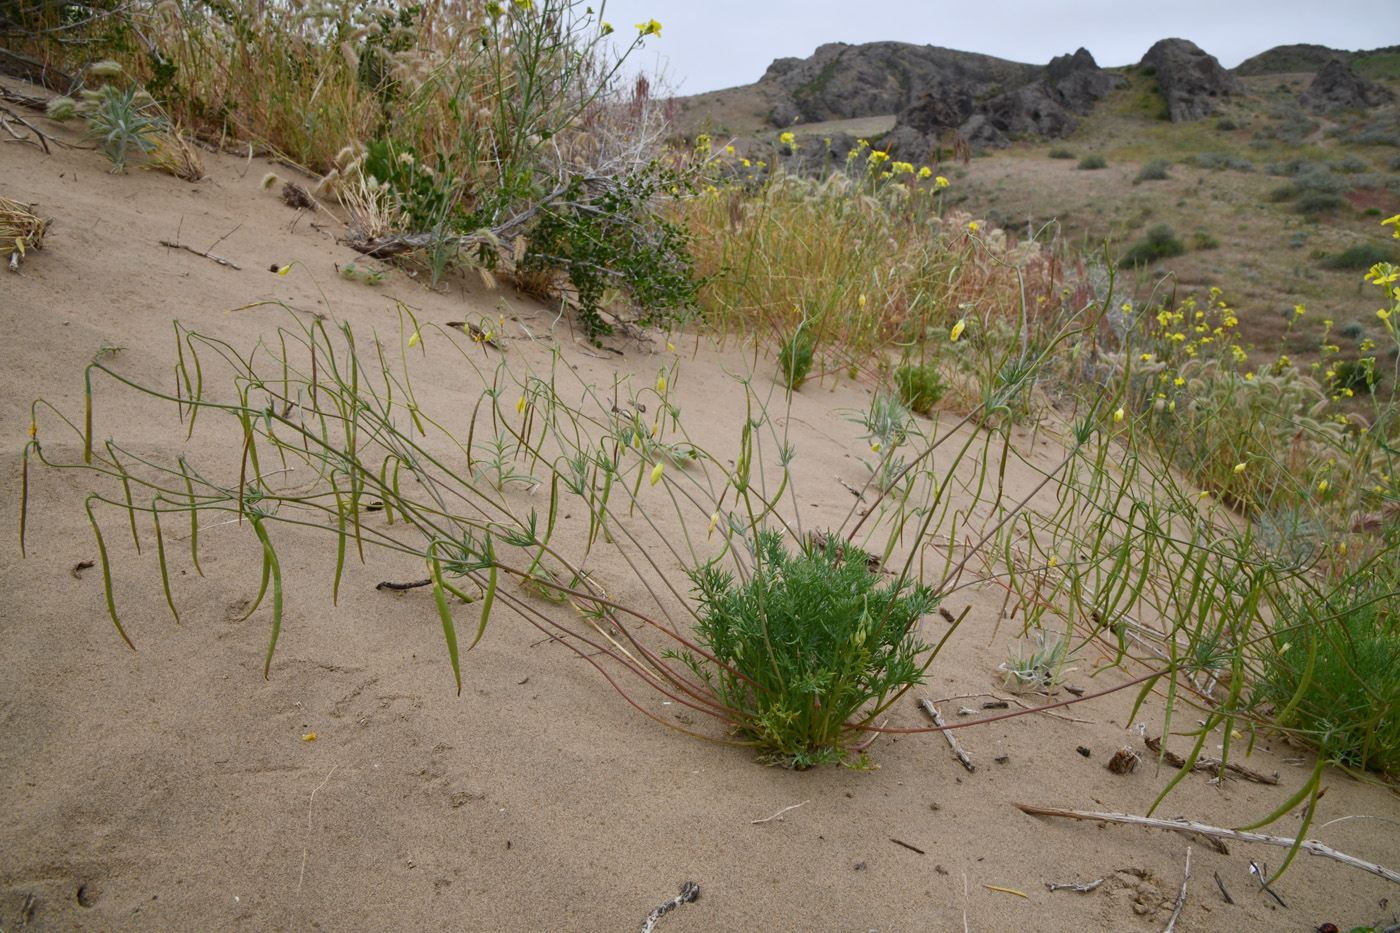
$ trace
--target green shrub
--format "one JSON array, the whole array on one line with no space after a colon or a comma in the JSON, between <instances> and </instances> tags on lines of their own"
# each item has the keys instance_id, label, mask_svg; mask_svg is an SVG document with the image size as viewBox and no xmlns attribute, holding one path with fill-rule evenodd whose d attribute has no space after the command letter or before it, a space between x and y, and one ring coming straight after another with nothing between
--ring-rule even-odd
<instances>
[{"instance_id":1,"label":"green shrub","mask_svg":"<svg viewBox=\"0 0 1400 933\"><path fill-rule=\"evenodd\" d=\"M1142 166L1135 178L1135 183L1153 180L1165 180L1169 178L1168 169L1170 164L1167 159L1158 158L1149 161Z\"/></svg>"},{"instance_id":2,"label":"green shrub","mask_svg":"<svg viewBox=\"0 0 1400 933\"><path fill-rule=\"evenodd\" d=\"M1133 244L1119 260L1119 265L1137 267L1149 265L1159 259L1182 255L1186 250L1185 245L1176 235L1172 227L1162 222L1150 228L1145 238Z\"/></svg>"},{"instance_id":3,"label":"green shrub","mask_svg":"<svg viewBox=\"0 0 1400 933\"><path fill-rule=\"evenodd\" d=\"M1346 360L1337 362L1333 365L1331 377L1329 381L1333 394L1362 392L1373 393L1383 379L1384 373L1377 369L1375 359L1371 357L1355 360Z\"/></svg>"},{"instance_id":4,"label":"green shrub","mask_svg":"<svg viewBox=\"0 0 1400 933\"><path fill-rule=\"evenodd\" d=\"M798 391L806 380L812 364L816 345L815 335L810 329L805 327L800 329L779 349L778 362L784 384L793 391Z\"/></svg>"},{"instance_id":5,"label":"green shrub","mask_svg":"<svg viewBox=\"0 0 1400 933\"><path fill-rule=\"evenodd\" d=\"M720 663L711 666L687 655L686 660L728 709L738 712L741 730L767 759L799 769L825 762L842 760L854 734L851 720L867 719L898 693L923 682L927 648L915 634L921 617L935 608L939 600L929 586L885 584L872 558L839 538L814 535L799 553L790 556L777 532L765 531L758 536L757 565L744 582L711 565L691 573L699 605L696 633L700 644Z\"/></svg>"},{"instance_id":6,"label":"green shrub","mask_svg":"<svg viewBox=\"0 0 1400 933\"><path fill-rule=\"evenodd\" d=\"M926 413L941 399L948 389L934 363L926 363L921 365L904 365L897 368L894 375L895 386L904 405L913 412Z\"/></svg>"},{"instance_id":7,"label":"green shrub","mask_svg":"<svg viewBox=\"0 0 1400 933\"><path fill-rule=\"evenodd\" d=\"M1077 167L1081 170L1093 170L1102 169L1107 167L1107 162L1103 156L1096 154L1090 154L1080 159Z\"/></svg>"},{"instance_id":8,"label":"green shrub","mask_svg":"<svg viewBox=\"0 0 1400 933\"><path fill-rule=\"evenodd\" d=\"M1194 249L1199 250L1211 250L1219 248L1221 244L1219 239L1211 233L1204 231L1198 231L1192 234L1192 244Z\"/></svg>"},{"instance_id":9,"label":"green shrub","mask_svg":"<svg viewBox=\"0 0 1400 933\"><path fill-rule=\"evenodd\" d=\"M85 92L85 98L78 111L86 113L87 130L84 139L96 141L113 165L113 172L125 172L128 151L134 148L144 155L156 149L156 135L169 127L155 102L147 92L134 86L122 90L110 85L104 85L96 90Z\"/></svg>"},{"instance_id":10,"label":"green shrub","mask_svg":"<svg viewBox=\"0 0 1400 933\"><path fill-rule=\"evenodd\" d=\"M1347 200L1340 195L1317 191L1306 191L1298 197L1294 209L1299 213L1310 215L1337 213L1347 206Z\"/></svg>"},{"instance_id":11,"label":"green shrub","mask_svg":"<svg viewBox=\"0 0 1400 933\"><path fill-rule=\"evenodd\" d=\"M1296 198L1300 193L1301 189L1296 185L1292 183L1277 186L1269 190L1266 195L1266 199L1270 202L1274 203L1278 203Z\"/></svg>"},{"instance_id":12,"label":"green shrub","mask_svg":"<svg viewBox=\"0 0 1400 933\"><path fill-rule=\"evenodd\" d=\"M1388 246L1373 242L1365 242L1348 247L1340 254L1329 258L1323 263L1327 268L1343 270L1368 270L1377 263L1397 261L1396 251Z\"/></svg>"},{"instance_id":13,"label":"green shrub","mask_svg":"<svg viewBox=\"0 0 1400 933\"><path fill-rule=\"evenodd\" d=\"M1258 687L1261 697L1278 708L1277 725L1315 746L1322 755L1359 771L1369 770L1389 774L1400 773L1400 641L1400 614L1395 611L1398 583L1393 569L1364 571L1328 592L1311 592L1298 596L1285 595L1279 608L1279 627L1264 658L1265 677Z\"/></svg>"},{"instance_id":14,"label":"green shrub","mask_svg":"<svg viewBox=\"0 0 1400 933\"><path fill-rule=\"evenodd\" d=\"M1077 156L1071 151L1063 148L1056 148L1050 150L1048 157L1054 159L1073 159Z\"/></svg>"},{"instance_id":15,"label":"green shrub","mask_svg":"<svg viewBox=\"0 0 1400 933\"><path fill-rule=\"evenodd\" d=\"M1239 129L1239 125L1232 119L1228 117L1221 117L1216 122L1216 130L1224 132L1233 131Z\"/></svg>"}]
</instances>

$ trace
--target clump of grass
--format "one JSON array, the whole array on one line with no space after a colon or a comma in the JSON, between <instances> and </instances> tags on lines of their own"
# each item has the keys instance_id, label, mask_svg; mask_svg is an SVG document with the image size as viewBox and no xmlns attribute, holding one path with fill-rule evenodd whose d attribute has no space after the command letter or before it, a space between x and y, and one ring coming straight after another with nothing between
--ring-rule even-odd
<instances>
[{"instance_id":1,"label":"clump of grass","mask_svg":"<svg viewBox=\"0 0 1400 933\"><path fill-rule=\"evenodd\" d=\"M1194 249L1200 251L1218 249L1221 244L1219 238L1207 231L1197 231L1192 234L1192 245Z\"/></svg>"},{"instance_id":2,"label":"clump of grass","mask_svg":"<svg viewBox=\"0 0 1400 933\"><path fill-rule=\"evenodd\" d=\"M1149 265L1161 259L1182 255L1186 250L1184 243L1179 239L1171 226L1163 222L1150 227L1145 238L1133 244L1118 261L1121 266L1137 267Z\"/></svg>"},{"instance_id":3,"label":"clump of grass","mask_svg":"<svg viewBox=\"0 0 1400 933\"><path fill-rule=\"evenodd\" d=\"M919 413L927 413L940 401L947 390L947 386L935 362L925 362L921 364L908 364L897 367L893 379L901 401L909 410Z\"/></svg>"},{"instance_id":4,"label":"clump of grass","mask_svg":"<svg viewBox=\"0 0 1400 933\"><path fill-rule=\"evenodd\" d=\"M929 648L916 638L918 621L937 606L938 599L930 587L885 582L868 564L873 559L846 542L829 535L818 536L795 555L788 552L779 535L767 531L759 536L756 568L745 582L709 566L691 573L700 606L697 636L718 664L712 668L694 660L691 665L728 707L740 713L741 729L768 759L799 769L842 759L855 729L871 721L896 696L923 681Z\"/></svg>"},{"instance_id":5,"label":"clump of grass","mask_svg":"<svg viewBox=\"0 0 1400 933\"><path fill-rule=\"evenodd\" d=\"M778 366L784 383L791 391L798 391L805 382L811 369L817 344L815 333L807 327L800 327L791 338L783 343L778 352Z\"/></svg>"},{"instance_id":6,"label":"clump of grass","mask_svg":"<svg viewBox=\"0 0 1400 933\"><path fill-rule=\"evenodd\" d=\"M1076 158L1076 154L1067 149L1061 148L1052 148L1048 154L1048 158L1064 160L1070 160Z\"/></svg>"},{"instance_id":7,"label":"clump of grass","mask_svg":"<svg viewBox=\"0 0 1400 933\"><path fill-rule=\"evenodd\" d=\"M1081 170L1095 170L1107 168L1106 160L1102 155L1096 154L1090 154L1081 158L1076 167Z\"/></svg>"},{"instance_id":8,"label":"clump of grass","mask_svg":"<svg viewBox=\"0 0 1400 933\"><path fill-rule=\"evenodd\" d=\"M1325 757L1352 769L1400 776L1400 680L1394 674L1400 667L1400 613L1395 612L1400 583L1393 566L1368 568L1325 590L1283 595L1277 608L1280 623L1269 641L1258 689L1260 698L1278 707L1277 725L1316 748Z\"/></svg>"},{"instance_id":9,"label":"clump of grass","mask_svg":"<svg viewBox=\"0 0 1400 933\"><path fill-rule=\"evenodd\" d=\"M1155 180L1166 180L1170 178L1168 171L1170 163L1167 159L1157 158L1149 161L1142 166L1134 179L1135 184Z\"/></svg>"}]
</instances>

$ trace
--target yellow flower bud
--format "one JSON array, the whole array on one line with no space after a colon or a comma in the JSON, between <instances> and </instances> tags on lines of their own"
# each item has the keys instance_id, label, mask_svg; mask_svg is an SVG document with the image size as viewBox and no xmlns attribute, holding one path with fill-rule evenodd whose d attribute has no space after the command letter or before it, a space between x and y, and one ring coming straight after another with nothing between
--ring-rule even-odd
<instances>
[{"instance_id":1,"label":"yellow flower bud","mask_svg":"<svg viewBox=\"0 0 1400 933\"><path fill-rule=\"evenodd\" d=\"M658 483L662 476L663 470L663 462L658 459L650 474L650 485L654 486Z\"/></svg>"},{"instance_id":2,"label":"yellow flower bud","mask_svg":"<svg viewBox=\"0 0 1400 933\"><path fill-rule=\"evenodd\" d=\"M964 332L966 324L964 319L960 319L953 327L950 332L950 342L956 342L962 334Z\"/></svg>"}]
</instances>

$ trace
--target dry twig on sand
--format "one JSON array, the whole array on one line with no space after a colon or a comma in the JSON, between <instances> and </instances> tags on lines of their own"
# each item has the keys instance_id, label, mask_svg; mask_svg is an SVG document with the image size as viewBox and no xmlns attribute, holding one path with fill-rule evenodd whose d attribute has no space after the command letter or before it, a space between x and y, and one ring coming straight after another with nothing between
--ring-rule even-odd
<instances>
[{"instance_id":1,"label":"dry twig on sand","mask_svg":"<svg viewBox=\"0 0 1400 933\"><path fill-rule=\"evenodd\" d=\"M1191 834L1292 848L1295 844L1310 854L1328 858L1377 875L1396 884L1400 884L1400 873L1340 852L1314 840L1303 840L1300 845L1296 839L1217 827L1190 820L1168 820L1117 813L1090 812L1038 806L1018 803L1013 805L1027 814L1144 826Z\"/></svg>"},{"instance_id":2,"label":"dry twig on sand","mask_svg":"<svg viewBox=\"0 0 1400 933\"><path fill-rule=\"evenodd\" d=\"M1224 763L1225 770L1259 783L1274 785L1279 783L1278 774L1267 775L1232 762ZM1145 737L1144 741L1147 747L1155 753L1160 753L1164 761L1178 769L1185 766L1185 760L1178 755L1168 750L1163 753L1160 739ZM1192 771L1209 771L1219 777L1222 763L1220 759L1202 756L1197 758L1192 767Z\"/></svg>"},{"instance_id":3,"label":"dry twig on sand","mask_svg":"<svg viewBox=\"0 0 1400 933\"><path fill-rule=\"evenodd\" d=\"M1164 929L1163 933L1173 933L1185 901L1191 862L1192 850L1189 845L1186 852L1183 881L1170 918L1168 924Z\"/></svg>"},{"instance_id":4,"label":"dry twig on sand","mask_svg":"<svg viewBox=\"0 0 1400 933\"><path fill-rule=\"evenodd\" d=\"M970 759L966 752L961 749L950 731L944 730L942 734L949 744L954 754L969 772L976 772L976 766ZM943 727L947 724L943 720L939 711L932 701L925 698L919 700L919 704L938 727Z\"/></svg>"}]
</instances>

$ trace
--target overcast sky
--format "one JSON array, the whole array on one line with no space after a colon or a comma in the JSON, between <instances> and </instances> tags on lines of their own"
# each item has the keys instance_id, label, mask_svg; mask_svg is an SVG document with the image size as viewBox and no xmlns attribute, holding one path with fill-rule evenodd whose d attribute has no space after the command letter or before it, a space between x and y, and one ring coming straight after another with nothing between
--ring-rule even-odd
<instances>
[{"instance_id":1,"label":"overcast sky","mask_svg":"<svg viewBox=\"0 0 1400 933\"><path fill-rule=\"evenodd\" d=\"M1084 45L1102 66L1134 64L1159 38L1188 38L1229 67L1278 44L1312 43L1353 50L1400 44L1400 0L1192 0L1055 2L1051 0L970 0L958 3L917 0L880 4L849 0L607 0L604 18L630 39L634 25L654 18L663 26L661 37L650 36L635 61L650 69L662 64L678 94L691 94L757 82L774 57L809 57L820 44L839 41L855 44L888 39L976 52L1027 63L1041 64Z\"/></svg>"}]
</instances>

